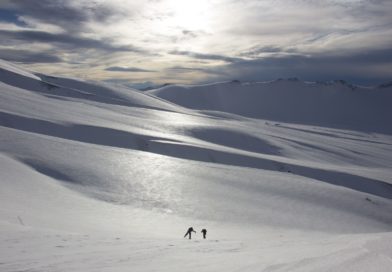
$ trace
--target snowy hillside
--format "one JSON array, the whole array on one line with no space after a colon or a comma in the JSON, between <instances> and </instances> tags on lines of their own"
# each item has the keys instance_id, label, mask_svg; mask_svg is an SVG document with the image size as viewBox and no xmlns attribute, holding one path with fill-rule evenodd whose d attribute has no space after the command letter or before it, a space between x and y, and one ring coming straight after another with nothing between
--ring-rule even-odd
<instances>
[{"instance_id":1,"label":"snowy hillside","mask_svg":"<svg viewBox=\"0 0 392 272\"><path fill-rule=\"evenodd\" d=\"M170 85L148 92L164 99L189 108L207 110L228 112L248 117L285 122L358 130L366 132L373 132L392 133L392 123L388 121L392 115L392 87L364 87L354 86L342 81L336 81L325 83L302 82L296 79L288 79L269 82L241 83L236 81L197 86L182 86Z\"/></svg>"},{"instance_id":2,"label":"snowy hillside","mask_svg":"<svg viewBox=\"0 0 392 272\"><path fill-rule=\"evenodd\" d=\"M375 89L353 88L340 83L328 85L312 84L295 81L279 81L268 83L221 83L193 87L169 86L145 93L119 86L31 73L4 61L0 63L0 271L336 271L389 271L392 264L392 157L391 94L390 87ZM182 237L189 226L193 226L197 232L191 241ZM200 234L202 228L208 228L207 240L203 240Z\"/></svg>"}]
</instances>

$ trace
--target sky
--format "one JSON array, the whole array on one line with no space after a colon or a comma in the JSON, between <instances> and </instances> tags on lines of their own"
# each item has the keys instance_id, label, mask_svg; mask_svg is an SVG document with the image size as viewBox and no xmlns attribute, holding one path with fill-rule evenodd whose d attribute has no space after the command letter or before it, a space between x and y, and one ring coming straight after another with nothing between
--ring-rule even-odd
<instances>
[{"instance_id":1,"label":"sky","mask_svg":"<svg viewBox=\"0 0 392 272\"><path fill-rule=\"evenodd\" d=\"M261 81L295 77L311 81L321 81L341 79L357 84L372 85L392 81L392 1L387 0L212 0L36 0L0 0L0 58L17 63L31 70L54 75L122 83L139 87L169 83L194 84L228 80Z\"/></svg>"}]
</instances>

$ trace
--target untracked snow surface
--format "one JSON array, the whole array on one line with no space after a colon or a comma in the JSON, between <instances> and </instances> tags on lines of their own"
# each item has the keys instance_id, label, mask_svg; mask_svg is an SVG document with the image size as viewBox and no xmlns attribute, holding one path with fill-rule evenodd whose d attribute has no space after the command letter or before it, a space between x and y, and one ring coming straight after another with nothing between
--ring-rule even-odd
<instances>
[{"instance_id":1,"label":"untracked snow surface","mask_svg":"<svg viewBox=\"0 0 392 272\"><path fill-rule=\"evenodd\" d=\"M264 83L244 83L232 82L198 86L169 86L145 93L124 87L31 73L0 60L0 271L270 271L390 271L392 264L392 166L391 88L361 88L338 82L325 84L286 80ZM190 225L197 231L190 240L183 237ZM208 230L207 239L203 240L200 231L203 227Z\"/></svg>"}]
</instances>

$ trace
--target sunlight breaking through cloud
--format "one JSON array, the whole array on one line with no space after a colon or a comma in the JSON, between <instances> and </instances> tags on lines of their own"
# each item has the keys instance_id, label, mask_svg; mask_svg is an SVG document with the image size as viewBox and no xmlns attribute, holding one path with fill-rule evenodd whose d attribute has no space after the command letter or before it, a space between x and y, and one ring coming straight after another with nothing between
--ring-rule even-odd
<instances>
[{"instance_id":1,"label":"sunlight breaking through cloud","mask_svg":"<svg viewBox=\"0 0 392 272\"><path fill-rule=\"evenodd\" d=\"M191 83L233 79L250 80L266 80L287 76L299 76L306 80L319 80L341 78L352 80L356 83L371 84L392 79L392 62L386 55L380 56L381 52L388 53L392 44L392 20L390 14L392 10L392 2L384 0L331 0L325 1L303 0L252 0L248 1L216 0L181 1L177 0L123 1L118 0L108 1L45 0L41 1L11 0L0 3L0 33L3 38L0 42L0 58L21 63L29 68L69 76L79 76L92 79L135 83L151 81L160 84L167 82ZM132 67L137 69L116 69L114 74L113 67ZM184 67L181 71L171 67Z\"/></svg>"}]
</instances>

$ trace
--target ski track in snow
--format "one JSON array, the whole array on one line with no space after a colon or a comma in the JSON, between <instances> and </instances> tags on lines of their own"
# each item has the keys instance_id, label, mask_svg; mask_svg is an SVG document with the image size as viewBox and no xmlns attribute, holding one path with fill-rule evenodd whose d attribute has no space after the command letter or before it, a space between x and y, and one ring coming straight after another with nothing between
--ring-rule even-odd
<instances>
[{"instance_id":1,"label":"ski track in snow","mask_svg":"<svg viewBox=\"0 0 392 272\"><path fill-rule=\"evenodd\" d=\"M119 86L30 73L5 61L0 62L0 271L297 271L389 271L392 264L392 142L390 116L391 89L375 89L353 88L338 82L327 85L288 81L249 84L229 82L198 86L169 86L145 93ZM197 232L192 240L184 239L183 234L190 225L198 231L208 228L208 240L203 240Z\"/></svg>"}]
</instances>

